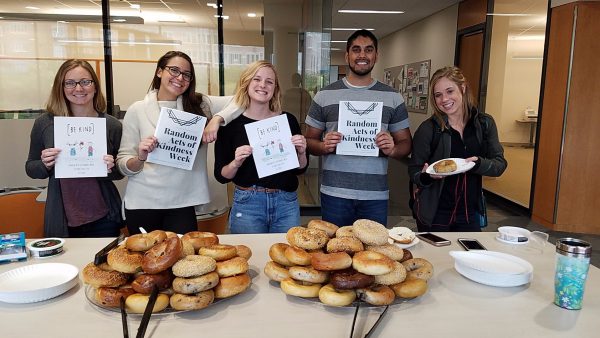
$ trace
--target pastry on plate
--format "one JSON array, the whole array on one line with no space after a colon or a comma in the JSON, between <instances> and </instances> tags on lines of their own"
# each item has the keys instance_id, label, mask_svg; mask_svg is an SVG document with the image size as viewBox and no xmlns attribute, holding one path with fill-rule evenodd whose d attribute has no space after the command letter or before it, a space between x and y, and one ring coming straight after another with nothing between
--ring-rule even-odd
<instances>
[{"instance_id":1,"label":"pastry on plate","mask_svg":"<svg viewBox=\"0 0 600 338\"><path fill-rule=\"evenodd\" d=\"M442 160L440 161L439 161L433 165L433 168L436 173L448 173L453 172L457 170L457 165L455 161L453 160Z\"/></svg>"}]
</instances>

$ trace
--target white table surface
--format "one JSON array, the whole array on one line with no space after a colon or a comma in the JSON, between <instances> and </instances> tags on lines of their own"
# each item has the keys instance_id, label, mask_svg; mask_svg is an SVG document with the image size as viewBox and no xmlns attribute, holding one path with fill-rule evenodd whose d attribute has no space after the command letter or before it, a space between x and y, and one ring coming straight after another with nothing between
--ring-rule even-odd
<instances>
[{"instance_id":1,"label":"white table surface","mask_svg":"<svg viewBox=\"0 0 600 338\"><path fill-rule=\"evenodd\" d=\"M427 295L391 307L373 337L598 337L600 326L600 269L591 266L584 297L583 309L579 311L562 309L553 304L554 246L548 242L543 253L530 247L504 244L494 239L495 233L445 233L440 235L453 241L451 246L435 247L423 242L411 248L414 256L428 259L434 266L434 275L429 284ZM152 316L145 337L349 337L355 308L335 308L285 295L275 283L269 281L262 271L268 259L268 249L273 242L285 242L283 234L263 235L220 235L221 242L227 244L246 244L252 249L253 255L249 262L254 275L252 288L245 293L213 305L203 310L167 316ZM100 309L88 302L84 294L85 286L80 280L79 285L57 298L34 304L9 304L0 302L0 337L122 337L120 314ZM459 237L475 237L490 250L505 252L526 259L534 266L534 277L530 284L518 287L503 288L487 286L468 280L455 271L453 258L448 255L449 250L461 250L455 239ZM30 259L26 262L0 265L0 273L28 264L51 262L71 263L81 269L93 259L93 254L108 243L109 239L67 239L63 255L47 259ZM382 308L360 308L354 337L363 337L380 314ZM129 335L135 338L140 319L129 316Z\"/></svg>"}]
</instances>

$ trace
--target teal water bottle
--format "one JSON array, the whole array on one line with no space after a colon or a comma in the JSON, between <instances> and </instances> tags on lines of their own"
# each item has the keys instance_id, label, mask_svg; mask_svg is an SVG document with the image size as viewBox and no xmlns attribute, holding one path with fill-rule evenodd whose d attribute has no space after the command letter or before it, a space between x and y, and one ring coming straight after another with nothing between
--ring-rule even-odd
<instances>
[{"instance_id":1,"label":"teal water bottle","mask_svg":"<svg viewBox=\"0 0 600 338\"><path fill-rule=\"evenodd\" d=\"M590 243L578 239L570 238L563 238L556 241L556 262L554 303L563 308L575 310L581 309L582 305L583 295L589 267L592 248Z\"/></svg>"}]
</instances>

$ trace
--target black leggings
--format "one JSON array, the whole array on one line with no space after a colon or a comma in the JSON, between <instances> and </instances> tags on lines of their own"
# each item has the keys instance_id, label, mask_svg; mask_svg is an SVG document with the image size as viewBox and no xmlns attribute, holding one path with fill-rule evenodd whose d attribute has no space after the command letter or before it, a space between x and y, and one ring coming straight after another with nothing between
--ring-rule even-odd
<instances>
[{"instance_id":1,"label":"black leggings","mask_svg":"<svg viewBox=\"0 0 600 338\"><path fill-rule=\"evenodd\" d=\"M135 234L140 233L139 227L143 227L148 232L155 230L171 231L180 234L184 234L188 232L198 230L195 210L193 206L173 209L125 209L126 224L130 234Z\"/></svg>"}]
</instances>

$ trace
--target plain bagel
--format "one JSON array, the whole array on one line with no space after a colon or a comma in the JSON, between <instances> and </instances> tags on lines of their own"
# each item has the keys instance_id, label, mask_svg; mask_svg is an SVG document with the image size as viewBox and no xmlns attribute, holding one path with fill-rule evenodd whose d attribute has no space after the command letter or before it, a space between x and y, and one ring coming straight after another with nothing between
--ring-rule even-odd
<instances>
[{"instance_id":1,"label":"plain bagel","mask_svg":"<svg viewBox=\"0 0 600 338\"><path fill-rule=\"evenodd\" d=\"M394 268L394 261L388 257L383 254L371 251L362 251L355 254L352 259L352 267L357 271L369 275L375 276L379 275L383 275L391 272Z\"/></svg>"},{"instance_id":2,"label":"plain bagel","mask_svg":"<svg viewBox=\"0 0 600 338\"><path fill-rule=\"evenodd\" d=\"M356 298L356 292L352 290L338 290L331 284L327 284L320 289L318 295L321 302L328 305L335 306L346 306L351 304Z\"/></svg>"},{"instance_id":3,"label":"plain bagel","mask_svg":"<svg viewBox=\"0 0 600 338\"><path fill-rule=\"evenodd\" d=\"M283 292L289 295L306 298L318 297L322 284L316 284L296 281L291 278L287 278L282 281L280 285Z\"/></svg>"}]
</instances>

